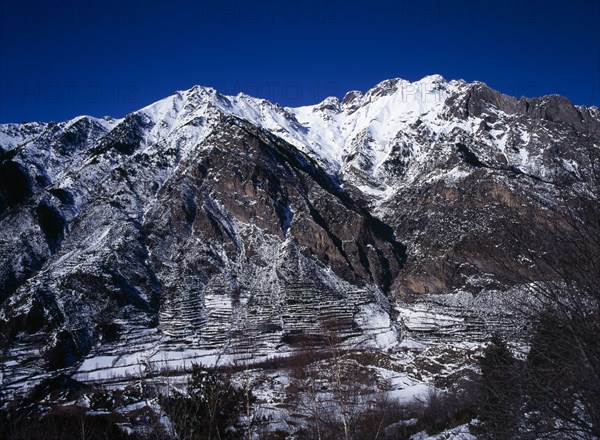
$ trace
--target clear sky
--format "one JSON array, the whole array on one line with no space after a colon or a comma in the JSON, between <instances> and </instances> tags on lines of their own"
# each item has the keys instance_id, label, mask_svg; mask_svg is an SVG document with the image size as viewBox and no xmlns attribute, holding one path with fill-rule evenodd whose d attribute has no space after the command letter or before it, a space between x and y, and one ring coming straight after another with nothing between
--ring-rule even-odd
<instances>
[{"instance_id":1,"label":"clear sky","mask_svg":"<svg viewBox=\"0 0 600 440\"><path fill-rule=\"evenodd\" d=\"M226 94L246 93L291 106L313 104L332 94L341 97L350 89L366 90L384 79L399 77L412 81L436 72L449 79L480 80L506 93L518 96L537 96L554 93L566 96L576 104L600 105L600 1L585 0L556 1L478 0L471 1L323 0L275 0L263 1L241 0L106 0L102 1L0 0L0 122L64 120L82 114L120 116L195 84L212 86Z\"/></svg>"}]
</instances>

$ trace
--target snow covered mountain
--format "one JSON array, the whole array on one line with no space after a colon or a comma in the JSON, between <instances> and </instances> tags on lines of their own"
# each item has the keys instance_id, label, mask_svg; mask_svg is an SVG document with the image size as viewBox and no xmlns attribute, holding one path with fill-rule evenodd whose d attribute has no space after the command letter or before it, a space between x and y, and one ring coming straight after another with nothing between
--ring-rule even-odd
<instances>
[{"instance_id":1,"label":"snow covered mountain","mask_svg":"<svg viewBox=\"0 0 600 440\"><path fill-rule=\"evenodd\" d=\"M60 123L0 124L0 326L2 399L10 399L59 374L83 381L123 382L158 363L173 367L284 355L332 326L348 342L362 341L373 350L398 350L411 332L430 340L449 337L478 340L504 322L501 303L520 287L503 265L481 250L501 246L507 233L502 220L531 211L561 212L557 186L586 179L593 171L586 151L600 149L600 110L573 105L561 96L517 99L492 90L481 82L447 81L436 74L412 83L401 79L386 80L365 93L351 91L341 101L333 96L314 106L287 108L245 95L223 96L214 89L196 86L118 119L83 116ZM543 220L531 214L532 225Z\"/></svg>"}]
</instances>

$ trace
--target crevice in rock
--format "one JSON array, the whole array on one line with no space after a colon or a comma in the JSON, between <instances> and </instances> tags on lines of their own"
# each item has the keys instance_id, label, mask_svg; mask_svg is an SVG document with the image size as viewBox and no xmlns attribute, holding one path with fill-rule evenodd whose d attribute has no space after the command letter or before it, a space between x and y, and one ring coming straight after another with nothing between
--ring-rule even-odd
<instances>
[{"instance_id":1,"label":"crevice in rock","mask_svg":"<svg viewBox=\"0 0 600 440\"><path fill-rule=\"evenodd\" d=\"M11 208L24 201L32 195L32 187L31 180L24 166L16 162L11 161L7 161L0 164L0 214L4 212L6 209Z\"/></svg>"},{"instance_id":2,"label":"crevice in rock","mask_svg":"<svg viewBox=\"0 0 600 440\"><path fill-rule=\"evenodd\" d=\"M52 253L55 253L59 247L64 237L64 232L66 225L66 221L55 207L43 202L36 207L36 215L38 223L44 235L46 241Z\"/></svg>"},{"instance_id":3,"label":"crevice in rock","mask_svg":"<svg viewBox=\"0 0 600 440\"><path fill-rule=\"evenodd\" d=\"M488 166L479 159L465 144L461 143L456 144L460 156L464 161L464 162L472 166L480 168L482 167L486 168Z\"/></svg>"}]
</instances>

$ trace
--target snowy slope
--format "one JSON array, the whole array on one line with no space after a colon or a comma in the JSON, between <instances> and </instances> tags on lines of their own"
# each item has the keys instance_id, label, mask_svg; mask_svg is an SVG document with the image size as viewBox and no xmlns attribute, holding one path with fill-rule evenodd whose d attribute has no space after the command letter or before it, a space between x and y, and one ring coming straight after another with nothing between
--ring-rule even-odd
<instances>
[{"instance_id":1,"label":"snowy slope","mask_svg":"<svg viewBox=\"0 0 600 440\"><path fill-rule=\"evenodd\" d=\"M513 167L530 174L544 174L544 164L539 152L540 135L530 133L530 128L511 110L491 102L481 113L465 116L451 109L456 103L468 105L468 96L472 90L487 89L484 84L460 81L447 81L438 75L432 75L415 82L410 82L399 78L384 81L365 93L354 91L347 94L341 101L333 96L316 105L296 108L287 108L242 94L235 96L223 96L213 89L198 86L175 94L136 112L149 129L143 132L142 149L150 154L159 154L169 148L175 148L178 160L184 159L211 131L225 115L234 115L277 135L318 161L323 167L343 180L349 180L369 195L390 195L398 185L410 183L432 163L433 151L450 136L459 132L480 142L482 160L493 165L500 163L507 168ZM33 128L16 134L14 126L0 126L0 134L9 149L19 142L27 141ZM400 182L388 166L400 153L408 164ZM446 170L449 178L460 171ZM503 96L505 100L513 100L512 107L516 105L517 99ZM448 150L434 154L449 154Z\"/></svg>"}]
</instances>

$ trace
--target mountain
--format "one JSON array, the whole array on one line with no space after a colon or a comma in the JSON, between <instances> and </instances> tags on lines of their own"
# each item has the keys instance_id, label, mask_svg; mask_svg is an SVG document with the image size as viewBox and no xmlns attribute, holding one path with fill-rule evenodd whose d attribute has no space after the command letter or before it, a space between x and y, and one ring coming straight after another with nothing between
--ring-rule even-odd
<instances>
[{"instance_id":1,"label":"mountain","mask_svg":"<svg viewBox=\"0 0 600 440\"><path fill-rule=\"evenodd\" d=\"M516 98L504 95L479 82L448 81L435 74L412 83L401 79L386 80L365 93L351 90L341 101L333 96L314 106L288 108L246 95L223 96L214 89L196 86L118 119L84 116L60 123L0 124L0 327L2 398L6 403L59 376L85 383L123 384L155 368L189 368L192 362L211 364L286 356L308 343L323 341L323 328L333 328L342 340L376 352L399 353L408 348L452 340L478 343L496 328L518 337L508 306L522 291L522 283L498 256L519 260L517 251L504 246L513 232L506 223L517 218L534 230L560 217L564 211L560 188L585 181L596 172L588 153L600 149L600 109L573 105L564 97Z\"/></svg>"}]
</instances>

